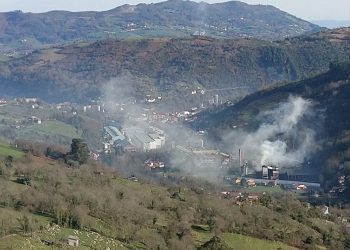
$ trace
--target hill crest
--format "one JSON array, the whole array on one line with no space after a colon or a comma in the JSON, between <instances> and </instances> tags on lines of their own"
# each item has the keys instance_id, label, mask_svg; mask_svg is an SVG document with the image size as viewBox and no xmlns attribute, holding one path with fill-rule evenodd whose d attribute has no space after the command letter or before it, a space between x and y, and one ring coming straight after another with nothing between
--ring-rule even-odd
<instances>
[{"instance_id":1,"label":"hill crest","mask_svg":"<svg viewBox=\"0 0 350 250\"><path fill-rule=\"evenodd\" d=\"M36 51L27 56L0 64L0 87L3 93L9 95L34 95L50 102L70 100L83 102L101 96L101 87L107 82L114 78L124 75L130 75L130 86L134 91L136 98L143 99L147 95L153 95L162 96L164 100L173 100L177 102L184 103L183 97L197 101L201 98L191 95L191 91L196 88L207 90L245 86L244 91L235 93L240 95L252 92L276 83L295 81L327 70L330 62L344 61L348 60L350 55L350 44L346 38L350 33L350 29L339 29L273 42L251 39L217 39L206 37L176 38L161 38L126 41L109 39L92 43L79 43ZM226 91L218 93L224 99L234 97Z\"/></svg>"},{"instance_id":2,"label":"hill crest","mask_svg":"<svg viewBox=\"0 0 350 250\"><path fill-rule=\"evenodd\" d=\"M233 1L222 3L210 4L202 2L198 3L192 1L173 0L152 4L125 5L106 11L99 12L93 11L82 12L54 11L43 13L24 13L19 11L0 13L0 42L4 46L3 50L10 48L26 51L48 45L59 44L79 40L91 41L110 37L121 39L159 37L183 37L195 34L224 38L251 37L270 40L280 39L318 30L318 26L298 18L271 6L259 5L249 5L241 2Z\"/></svg>"}]
</instances>

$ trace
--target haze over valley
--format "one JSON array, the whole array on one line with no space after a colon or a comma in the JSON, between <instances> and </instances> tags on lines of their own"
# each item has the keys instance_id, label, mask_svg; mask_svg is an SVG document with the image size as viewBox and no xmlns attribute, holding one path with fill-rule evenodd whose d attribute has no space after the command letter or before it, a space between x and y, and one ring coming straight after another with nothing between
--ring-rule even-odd
<instances>
[{"instance_id":1,"label":"haze over valley","mask_svg":"<svg viewBox=\"0 0 350 250\"><path fill-rule=\"evenodd\" d=\"M343 24L331 29L324 23L313 24L270 5L252 5L236 1L213 3L174 0L156 3L126 4L110 10L73 12L58 10L41 13L14 11L0 12L0 249L177 249L350 249L350 115L350 28Z\"/></svg>"}]
</instances>

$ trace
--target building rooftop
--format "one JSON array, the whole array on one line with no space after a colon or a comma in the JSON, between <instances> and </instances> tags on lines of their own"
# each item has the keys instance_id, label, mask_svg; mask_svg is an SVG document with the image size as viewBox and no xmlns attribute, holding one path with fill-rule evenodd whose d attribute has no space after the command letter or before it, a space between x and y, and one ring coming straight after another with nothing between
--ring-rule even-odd
<instances>
[{"instance_id":1,"label":"building rooftop","mask_svg":"<svg viewBox=\"0 0 350 250\"><path fill-rule=\"evenodd\" d=\"M156 140L154 139L159 139L159 135L155 134L150 134L148 135L151 139Z\"/></svg>"},{"instance_id":2,"label":"building rooftop","mask_svg":"<svg viewBox=\"0 0 350 250\"><path fill-rule=\"evenodd\" d=\"M105 129L104 130L112 137L112 141L114 142L119 140L121 141L125 140L125 136L123 134L120 130L113 126L107 126L103 128Z\"/></svg>"},{"instance_id":3,"label":"building rooftop","mask_svg":"<svg viewBox=\"0 0 350 250\"><path fill-rule=\"evenodd\" d=\"M149 143L153 141L154 141L151 137L144 133L134 133L134 137L136 137L140 142L145 143Z\"/></svg>"},{"instance_id":4,"label":"building rooftop","mask_svg":"<svg viewBox=\"0 0 350 250\"><path fill-rule=\"evenodd\" d=\"M74 235L70 235L69 234L68 239L73 240L79 240L79 237L78 237Z\"/></svg>"},{"instance_id":5,"label":"building rooftop","mask_svg":"<svg viewBox=\"0 0 350 250\"><path fill-rule=\"evenodd\" d=\"M275 180L278 185L304 185L308 187L316 188L320 188L320 183L310 182L295 181L283 180ZM250 178L253 180L257 183L264 183L268 181L269 180L264 179L260 179Z\"/></svg>"},{"instance_id":6,"label":"building rooftop","mask_svg":"<svg viewBox=\"0 0 350 250\"><path fill-rule=\"evenodd\" d=\"M130 128L125 128L126 133L129 138L131 138L131 140L136 140L139 142L143 144L145 143L149 143L153 141L153 139L143 130L139 128L135 127L128 127Z\"/></svg>"}]
</instances>

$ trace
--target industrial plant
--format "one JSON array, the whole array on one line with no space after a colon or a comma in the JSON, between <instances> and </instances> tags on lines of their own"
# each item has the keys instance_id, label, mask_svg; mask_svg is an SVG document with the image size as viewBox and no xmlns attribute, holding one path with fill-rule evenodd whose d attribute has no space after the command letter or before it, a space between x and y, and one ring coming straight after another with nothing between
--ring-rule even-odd
<instances>
[{"instance_id":1,"label":"industrial plant","mask_svg":"<svg viewBox=\"0 0 350 250\"><path fill-rule=\"evenodd\" d=\"M243 150L239 149L238 154L238 163L231 165L232 169L232 172L237 173L236 174L225 176L224 179L234 185L243 185L242 179L246 186L251 187L258 185L269 186L282 186L286 188L300 190L320 190L321 186L318 182L317 177L305 167L296 166L287 168L279 168L279 167L267 164L266 165L262 165L260 169L256 169L256 167L250 166L249 161L243 161Z\"/></svg>"},{"instance_id":2,"label":"industrial plant","mask_svg":"<svg viewBox=\"0 0 350 250\"><path fill-rule=\"evenodd\" d=\"M150 126L146 128L136 127L130 127L121 129L114 126L105 126L103 140L104 138L103 146L104 152L108 154L112 153L133 152L137 151L146 152L162 148L165 144L166 137L163 131L155 127Z\"/></svg>"}]
</instances>

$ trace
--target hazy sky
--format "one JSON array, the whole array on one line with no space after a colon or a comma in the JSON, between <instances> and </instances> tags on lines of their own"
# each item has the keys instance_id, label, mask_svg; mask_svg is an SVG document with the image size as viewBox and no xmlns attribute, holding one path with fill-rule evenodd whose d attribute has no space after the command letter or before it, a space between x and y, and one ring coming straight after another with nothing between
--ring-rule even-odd
<instances>
[{"instance_id":1,"label":"hazy sky","mask_svg":"<svg viewBox=\"0 0 350 250\"><path fill-rule=\"evenodd\" d=\"M244 2L254 4L268 4L273 5L283 10L306 20L319 20L323 19L344 20L350 20L350 0L240 0ZM27 12L43 12L51 10L68 10L72 11L95 10L107 10L127 3L132 4L136 4L142 2L148 3L155 2L160 2L157 0L154 1L150 0L75 0L0 0L0 12L15 10L21 10ZM212 3L217 2L222 2L225 0L207 0L206 2Z\"/></svg>"}]
</instances>

